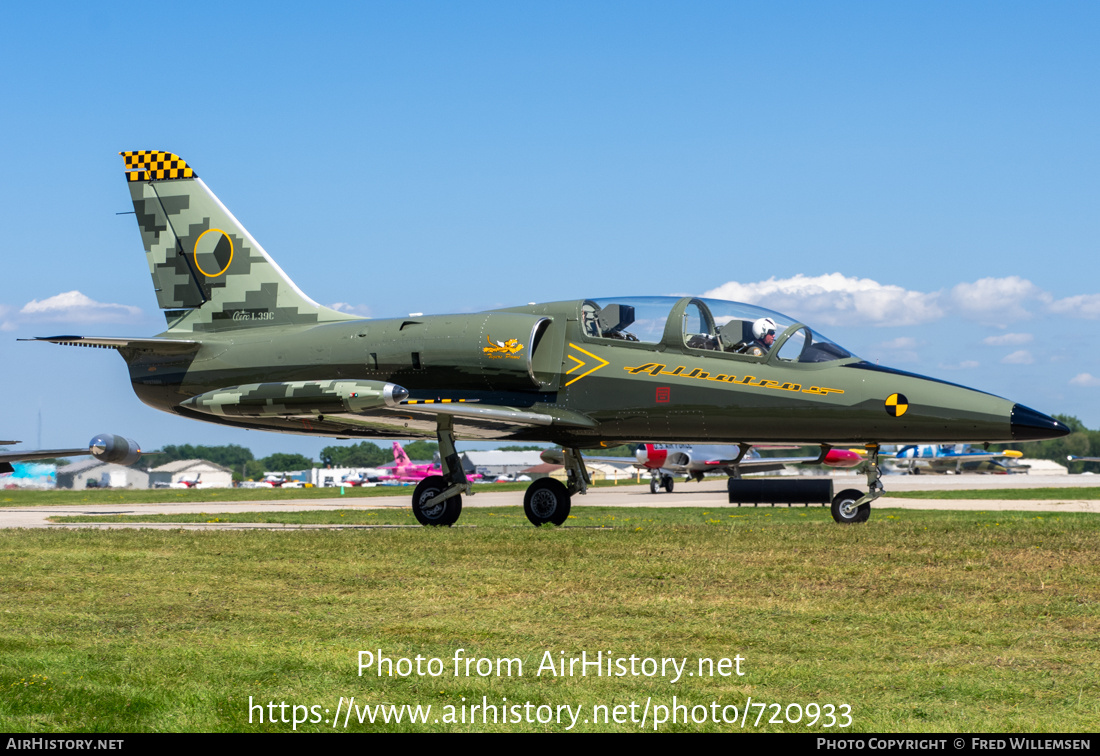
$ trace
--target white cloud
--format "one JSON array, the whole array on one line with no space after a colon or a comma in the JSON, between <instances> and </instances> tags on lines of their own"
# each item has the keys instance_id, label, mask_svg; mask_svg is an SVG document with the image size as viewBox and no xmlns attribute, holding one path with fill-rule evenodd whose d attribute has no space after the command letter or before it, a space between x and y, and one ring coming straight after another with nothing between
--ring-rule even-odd
<instances>
[{"instance_id":1,"label":"white cloud","mask_svg":"<svg viewBox=\"0 0 1100 756\"><path fill-rule=\"evenodd\" d=\"M70 291L41 300L33 300L22 307L19 314L29 320L44 321L120 322L132 320L141 316L141 308L118 304L97 302L78 291Z\"/></svg>"},{"instance_id":2,"label":"white cloud","mask_svg":"<svg viewBox=\"0 0 1100 756\"><path fill-rule=\"evenodd\" d=\"M1090 295L1077 295L1052 302L1049 308L1051 312L1058 314L1089 319L1100 319L1100 294L1092 294Z\"/></svg>"},{"instance_id":3,"label":"white cloud","mask_svg":"<svg viewBox=\"0 0 1100 756\"><path fill-rule=\"evenodd\" d=\"M1031 318L1033 314L1024 304L1030 301L1049 303L1052 297L1027 280L1015 275L1003 278L984 278L972 283L960 283L952 288L949 295L952 308L961 315L985 324L1000 325L1005 321L1024 320Z\"/></svg>"},{"instance_id":4,"label":"white cloud","mask_svg":"<svg viewBox=\"0 0 1100 756\"><path fill-rule=\"evenodd\" d=\"M1080 373L1069 381L1070 385L1085 387L1100 387L1100 378L1095 377L1089 373Z\"/></svg>"},{"instance_id":5,"label":"white cloud","mask_svg":"<svg viewBox=\"0 0 1100 756\"><path fill-rule=\"evenodd\" d=\"M1007 333L1002 335L986 337L981 343L992 346L1018 346L1032 342L1034 338L1032 334L1026 333Z\"/></svg>"},{"instance_id":6,"label":"white cloud","mask_svg":"<svg viewBox=\"0 0 1100 756\"><path fill-rule=\"evenodd\" d=\"M909 337L899 337L877 345L881 348L894 350L907 349L912 349L916 347L917 343L916 339Z\"/></svg>"},{"instance_id":7,"label":"white cloud","mask_svg":"<svg viewBox=\"0 0 1100 756\"><path fill-rule=\"evenodd\" d=\"M940 363L938 367L942 369L950 370L971 369L979 367L980 363L972 360L966 360L956 364L948 364Z\"/></svg>"},{"instance_id":8,"label":"white cloud","mask_svg":"<svg viewBox=\"0 0 1100 756\"><path fill-rule=\"evenodd\" d=\"M705 292L704 296L756 304L785 313L812 324L847 326L912 326L935 321L948 315L1003 328L1010 322L1032 319L1039 314L1052 313L1074 318L1100 319L1100 294L1085 294L1055 300L1051 294L1021 276L991 277L957 284L949 289L930 292L921 292L873 280L834 273L814 277L799 275L784 279L770 278L765 281L750 283L731 281ZM1030 334L1007 334L1002 337L991 337L984 342L993 345L1021 345L1034 339Z\"/></svg>"},{"instance_id":9,"label":"white cloud","mask_svg":"<svg viewBox=\"0 0 1100 756\"><path fill-rule=\"evenodd\" d=\"M757 304L789 314L807 322L841 326L864 325L912 325L933 321L943 316L944 312L937 302L938 295L906 290L898 286L881 284L871 279L850 277L835 273L809 278L800 274L788 279L771 278L763 282L747 284L732 281L706 292L705 296Z\"/></svg>"},{"instance_id":10,"label":"white cloud","mask_svg":"<svg viewBox=\"0 0 1100 756\"><path fill-rule=\"evenodd\" d=\"M327 306L337 311L364 317L370 317L370 308L365 305L354 305L343 302L338 302Z\"/></svg>"},{"instance_id":11,"label":"white cloud","mask_svg":"<svg viewBox=\"0 0 1100 756\"><path fill-rule=\"evenodd\" d=\"M1030 352L1026 350L1018 350L1002 358L1001 363L1004 364L1034 364L1034 359Z\"/></svg>"}]
</instances>

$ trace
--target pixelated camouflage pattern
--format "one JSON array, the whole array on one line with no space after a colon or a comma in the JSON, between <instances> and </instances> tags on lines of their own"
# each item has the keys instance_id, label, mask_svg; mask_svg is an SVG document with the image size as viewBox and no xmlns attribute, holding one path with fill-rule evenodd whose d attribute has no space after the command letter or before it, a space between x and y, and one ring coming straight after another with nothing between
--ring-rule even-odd
<instances>
[{"instance_id":1,"label":"pixelated camouflage pattern","mask_svg":"<svg viewBox=\"0 0 1100 756\"><path fill-rule=\"evenodd\" d=\"M406 390L393 384L377 381L345 380L324 380L260 383L229 387L201 394L184 401L181 406L204 413L222 416L276 417L281 416L319 415L344 412L355 413L386 406L394 406L409 394Z\"/></svg>"},{"instance_id":2,"label":"pixelated camouflage pattern","mask_svg":"<svg viewBox=\"0 0 1100 756\"><path fill-rule=\"evenodd\" d=\"M308 324L356 319L349 315L321 306L304 294L283 272L186 163L170 153L147 151L122 153L126 164L128 185L160 308L165 310L171 332L205 332L279 325ZM155 168L159 165L174 165L177 160L183 167Z\"/></svg>"}]
</instances>

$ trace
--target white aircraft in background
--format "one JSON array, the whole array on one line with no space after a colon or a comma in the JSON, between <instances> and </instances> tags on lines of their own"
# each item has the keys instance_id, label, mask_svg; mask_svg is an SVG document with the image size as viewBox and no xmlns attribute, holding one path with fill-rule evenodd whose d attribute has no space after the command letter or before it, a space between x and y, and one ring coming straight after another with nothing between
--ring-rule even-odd
<instances>
[{"instance_id":1,"label":"white aircraft in background","mask_svg":"<svg viewBox=\"0 0 1100 756\"><path fill-rule=\"evenodd\" d=\"M918 474L922 472L941 473L981 473L1006 474L1029 470L1028 466L1008 464L1006 460L1015 460L1023 456L1021 451L1007 450L999 452L974 451L969 444L940 444L938 445L910 445L902 447L892 455L880 454L880 458L893 459L896 466L912 474Z\"/></svg>"},{"instance_id":2,"label":"white aircraft in background","mask_svg":"<svg viewBox=\"0 0 1100 756\"><path fill-rule=\"evenodd\" d=\"M64 457L90 455L103 462L125 465L131 465L141 457L142 453L137 443L133 440L112 434L101 434L93 438L87 447L81 448L0 452L0 474L14 472L11 463ZM19 441L0 441L0 445L13 445Z\"/></svg>"}]
</instances>

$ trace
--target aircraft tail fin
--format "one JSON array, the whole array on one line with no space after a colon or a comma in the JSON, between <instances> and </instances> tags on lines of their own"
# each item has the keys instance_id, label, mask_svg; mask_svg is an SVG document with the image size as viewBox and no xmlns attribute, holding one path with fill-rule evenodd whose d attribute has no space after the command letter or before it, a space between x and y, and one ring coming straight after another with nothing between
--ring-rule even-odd
<instances>
[{"instance_id":1,"label":"aircraft tail fin","mask_svg":"<svg viewBox=\"0 0 1100 756\"><path fill-rule=\"evenodd\" d=\"M159 151L123 151L125 173L160 308L164 309L170 331L201 332L279 325L304 324L353 319L348 315L317 304L298 288L196 174L193 168L175 154Z\"/></svg>"},{"instance_id":2,"label":"aircraft tail fin","mask_svg":"<svg viewBox=\"0 0 1100 756\"><path fill-rule=\"evenodd\" d=\"M407 454L399 442L394 441L393 446L394 461L399 466L406 466L411 465L411 461Z\"/></svg>"}]
</instances>

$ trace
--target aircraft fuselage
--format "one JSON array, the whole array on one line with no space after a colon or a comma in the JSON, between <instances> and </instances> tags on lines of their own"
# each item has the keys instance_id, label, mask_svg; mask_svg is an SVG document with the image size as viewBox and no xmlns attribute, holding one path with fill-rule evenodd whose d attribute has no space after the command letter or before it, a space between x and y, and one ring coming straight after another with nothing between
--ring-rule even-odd
<instances>
[{"instance_id":1,"label":"aircraft fuselage","mask_svg":"<svg viewBox=\"0 0 1100 756\"><path fill-rule=\"evenodd\" d=\"M196 354L166 355L135 349L120 349L129 364L132 383L142 401L159 409L211 421L178 405L186 399L221 387L270 382L351 379L392 382L410 391L405 410L427 403L501 406L561 417L562 423L516 427L456 421L457 437L535 439L584 448L657 439L669 442L859 444L881 442L929 443L1025 440L1029 433L1014 402L965 387L875 366L853 357L820 363L784 359L779 348L761 358L687 346L677 337L656 343L590 336L581 328L583 299L465 315L420 316L387 320L355 320L308 326L249 327L188 336L203 341ZM216 422L288 432L328 436L434 437L435 423L432 417L391 408L354 417L218 418ZM685 297L670 308L669 319L683 318L682 307L696 301Z\"/></svg>"}]
</instances>

